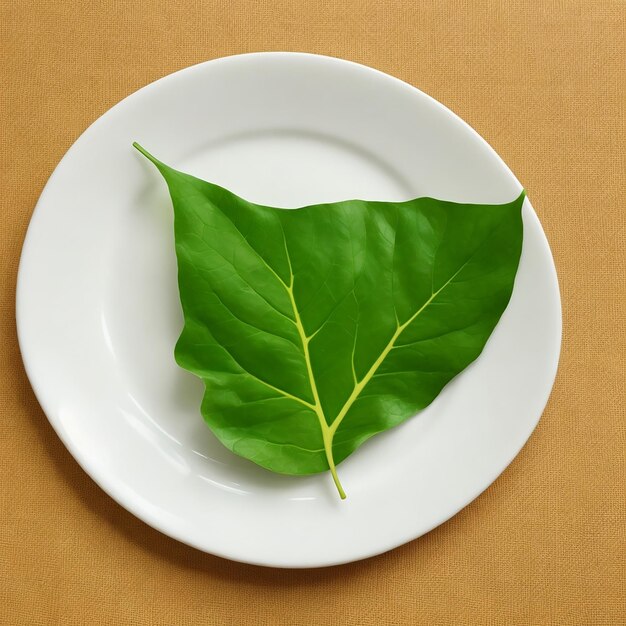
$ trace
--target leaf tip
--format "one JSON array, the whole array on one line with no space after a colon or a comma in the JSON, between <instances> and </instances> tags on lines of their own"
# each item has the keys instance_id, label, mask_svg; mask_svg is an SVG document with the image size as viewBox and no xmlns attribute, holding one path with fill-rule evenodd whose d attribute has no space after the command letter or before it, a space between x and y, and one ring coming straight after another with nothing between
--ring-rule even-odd
<instances>
[{"instance_id":1,"label":"leaf tip","mask_svg":"<svg viewBox=\"0 0 626 626\"><path fill-rule=\"evenodd\" d=\"M143 154L147 154L145 150L138 142L134 141L132 143L132 147L133 147Z\"/></svg>"},{"instance_id":2,"label":"leaf tip","mask_svg":"<svg viewBox=\"0 0 626 626\"><path fill-rule=\"evenodd\" d=\"M157 166L162 165L161 162L152 155L135 140L131 145L149 160Z\"/></svg>"}]
</instances>

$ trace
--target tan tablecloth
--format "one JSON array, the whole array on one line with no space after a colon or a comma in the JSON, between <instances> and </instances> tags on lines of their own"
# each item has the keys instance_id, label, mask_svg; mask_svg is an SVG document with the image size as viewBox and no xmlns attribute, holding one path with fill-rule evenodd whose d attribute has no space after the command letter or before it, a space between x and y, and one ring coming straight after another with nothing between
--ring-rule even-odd
<instances>
[{"instance_id":1,"label":"tan tablecloth","mask_svg":"<svg viewBox=\"0 0 626 626\"><path fill-rule=\"evenodd\" d=\"M389 0L219 0L135 1L1 0L0 44L2 48L1 126L0 319L0 622L8 624L428 624L626 624L626 418L625 414L626 262L626 3L622 0L555 1ZM14 322L14 285L23 236L38 195L57 162L85 127L120 99L154 79L194 63L229 54L262 50L299 50L334 55L371 65L416 85L457 112L489 141L523 182L544 225L556 259L564 304L564 342L559 376L545 415L524 451L488 491L448 523L420 539L383 556L345 566L314 571L278 571L232 563L193 550L150 529L111 500L81 470L56 437L34 397L21 365Z\"/></svg>"}]
</instances>

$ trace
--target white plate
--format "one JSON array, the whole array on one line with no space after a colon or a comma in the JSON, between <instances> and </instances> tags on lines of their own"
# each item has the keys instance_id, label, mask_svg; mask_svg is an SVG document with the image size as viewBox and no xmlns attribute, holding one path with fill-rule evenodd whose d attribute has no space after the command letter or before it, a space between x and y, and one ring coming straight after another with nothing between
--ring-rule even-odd
<instances>
[{"instance_id":1,"label":"white plate","mask_svg":"<svg viewBox=\"0 0 626 626\"><path fill-rule=\"evenodd\" d=\"M300 478L275 475L231 454L218 443L200 417L201 382L174 364L173 347L183 324L177 292L171 204L158 172L130 146L135 139L168 164L220 184L255 202L286 207L350 199L402 200L425 195L456 201L499 204L516 198L522 188L505 164L474 131L442 105L411 86L372 69L333 58L291 53L266 53L230 57L201 64L170 75L134 93L102 116L77 140L52 175L38 203L24 245L18 280L17 316L21 349L30 381L53 427L77 461L107 493L139 518L168 535L207 552L250 563L289 567L323 566L356 560L383 552L419 536L451 517L492 483L519 451L538 422L554 380L560 347L561 319L557 278L547 241L528 200L523 208L525 236L522 258L512 300L481 357L444 389L432 406L401 426L368 442L339 467L349 498L340 502L329 475Z\"/></svg>"}]
</instances>

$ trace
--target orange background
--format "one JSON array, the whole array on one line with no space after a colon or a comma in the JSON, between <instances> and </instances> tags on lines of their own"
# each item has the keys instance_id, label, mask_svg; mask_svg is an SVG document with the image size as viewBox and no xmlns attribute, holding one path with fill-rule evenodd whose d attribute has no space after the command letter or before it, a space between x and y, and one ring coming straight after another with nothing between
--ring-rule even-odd
<instances>
[{"instance_id":1,"label":"orange background","mask_svg":"<svg viewBox=\"0 0 626 626\"><path fill-rule=\"evenodd\" d=\"M607 624L626 624L626 421L625 417L626 279L626 3L622 0L569 1L403 0L233 0L123 1L1 0L0 41L2 52L0 103L1 182L0 262L0 622L8 624L429 624ZM564 310L564 341L560 370L551 400L536 433L507 471L478 499L449 522L424 537L387 554L362 562L324 570L280 571L232 563L190 549L145 526L105 495L80 469L56 437L33 396L21 363L14 322L15 281L22 240L39 193L60 158L85 127L119 100L149 82L188 65L224 55L259 50L295 50L329 54L365 63L406 80L440 100L476 128L507 162L528 191L552 246L560 279Z\"/></svg>"}]
</instances>

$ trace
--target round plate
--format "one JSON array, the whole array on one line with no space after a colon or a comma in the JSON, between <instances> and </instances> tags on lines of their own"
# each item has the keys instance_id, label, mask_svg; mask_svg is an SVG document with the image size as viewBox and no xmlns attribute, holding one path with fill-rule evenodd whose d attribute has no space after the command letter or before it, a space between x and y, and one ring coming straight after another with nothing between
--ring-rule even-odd
<instances>
[{"instance_id":1,"label":"round plate","mask_svg":"<svg viewBox=\"0 0 626 626\"><path fill-rule=\"evenodd\" d=\"M170 165L221 185L256 203L288 207L358 198L392 201L428 196L460 202L503 203L518 197L521 186L498 156L470 127L439 103L406 83L364 66L332 58L292 53L262 53L224 58L185 69L139 90L104 114L72 146L51 177L37 205L24 246L18 279L17 316L20 344L28 376L47 417L73 456L102 488L128 510L158 530L201 550L243 562L286 567L312 567L348 562L380 553L420 536L452 516L484 490L514 458L538 422L555 378L561 338L560 298L554 265L542 228L528 201L524 204L524 246L512 300L480 358L447 386L431 406L400 426L369 441L339 467L349 499L340 502L329 475L287 477L273 474L229 452L218 443L199 415L203 383L174 364L173 347L183 325L176 284L172 209L166 189L156 170L130 146L134 139Z\"/></svg>"}]
</instances>

